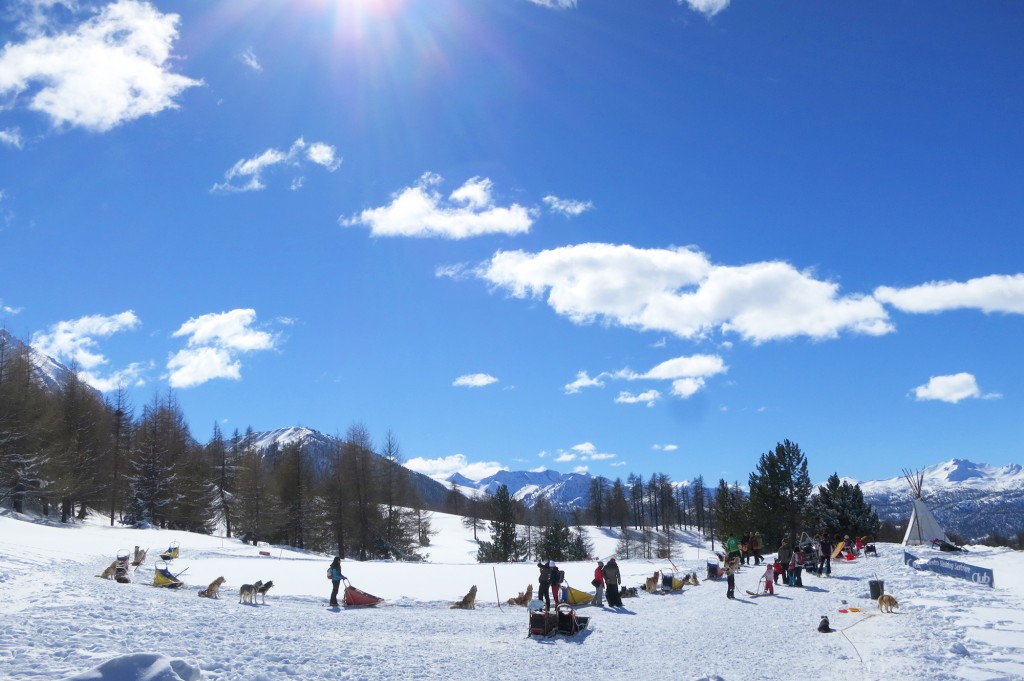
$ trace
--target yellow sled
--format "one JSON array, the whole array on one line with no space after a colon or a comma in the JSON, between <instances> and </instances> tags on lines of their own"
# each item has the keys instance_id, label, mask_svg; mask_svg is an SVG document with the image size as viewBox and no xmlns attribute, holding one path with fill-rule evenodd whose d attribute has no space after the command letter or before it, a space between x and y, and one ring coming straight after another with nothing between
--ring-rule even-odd
<instances>
[{"instance_id":1,"label":"yellow sled","mask_svg":"<svg viewBox=\"0 0 1024 681\"><path fill-rule=\"evenodd\" d=\"M181 588L184 584L178 577L181 573L177 575L171 573L165 561L160 561L156 563L154 571L154 580L153 585L157 587L176 588Z\"/></svg>"},{"instance_id":2,"label":"yellow sled","mask_svg":"<svg viewBox=\"0 0 1024 681\"><path fill-rule=\"evenodd\" d=\"M164 552L160 554L160 558L165 561L168 561L179 557L179 541L172 541L168 549Z\"/></svg>"},{"instance_id":3,"label":"yellow sled","mask_svg":"<svg viewBox=\"0 0 1024 681\"><path fill-rule=\"evenodd\" d=\"M570 605L576 605L589 604L593 598L593 594L579 590L567 585L561 589L561 601Z\"/></svg>"}]
</instances>

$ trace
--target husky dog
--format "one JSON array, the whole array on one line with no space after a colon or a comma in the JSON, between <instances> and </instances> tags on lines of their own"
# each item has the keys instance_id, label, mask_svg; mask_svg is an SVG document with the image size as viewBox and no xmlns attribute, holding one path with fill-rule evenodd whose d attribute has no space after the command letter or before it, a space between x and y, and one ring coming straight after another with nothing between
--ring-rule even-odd
<instances>
[{"instance_id":1,"label":"husky dog","mask_svg":"<svg viewBox=\"0 0 1024 681\"><path fill-rule=\"evenodd\" d=\"M262 581L258 581L254 584L244 584L240 587L239 594L239 603L246 603L255 604L255 597L259 589L262 585Z\"/></svg>"},{"instance_id":2,"label":"husky dog","mask_svg":"<svg viewBox=\"0 0 1024 681\"><path fill-rule=\"evenodd\" d=\"M649 593L655 592L658 588L658 584L660 573L659 571L655 571L653 575L645 579L644 589Z\"/></svg>"},{"instance_id":3,"label":"husky dog","mask_svg":"<svg viewBox=\"0 0 1024 681\"><path fill-rule=\"evenodd\" d=\"M475 609L475 601L477 593L477 586L473 585L465 596L459 601L450 606L450 609Z\"/></svg>"},{"instance_id":4,"label":"husky dog","mask_svg":"<svg viewBox=\"0 0 1024 681\"><path fill-rule=\"evenodd\" d=\"M265 595L274 585L273 581L271 580L260 585L257 590L257 594L261 597L262 602L265 606Z\"/></svg>"},{"instance_id":5,"label":"husky dog","mask_svg":"<svg viewBox=\"0 0 1024 681\"><path fill-rule=\"evenodd\" d=\"M638 591L637 587L622 587L619 592L619 596L623 598L634 597L638 597Z\"/></svg>"},{"instance_id":6,"label":"husky dog","mask_svg":"<svg viewBox=\"0 0 1024 681\"><path fill-rule=\"evenodd\" d=\"M896 598L888 594L883 594L878 599L878 606L879 610L885 613L892 613L894 609L898 609L899 605Z\"/></svg>"},{"instance_id":7,"label":"husky dog","mask_svg":"<svg viewBox=\"0 0 1024 681\"><path fill-rule=\"evenodd\" d=\"M533 586L530 582L524 592L520 592L516 597L508 599L507 603L510 605L525 606L531 601L533 600Z\"/></svg>"},{"instance_id":8,"label":"husky dog","mask_svg":"<svg viewBox=\"0 0 1024 681\"><path fill-rule=\"evenodd\" d=\"M101 574L96 576L105 579L113 579L117 569L119 561L115 560L108 566L103 570Z\"/></svg>"},{"instance_id":9,"label":"husky dog","mask_svg":"<svg viewBox=\"0 0 1024 681\"><path fill-rule=\"evenodd\" d=\"M225 582L225 578L222 576L211 582L207 588L198 592L199 597L215 598L219 598L219 587Z\"/></svg>"},{"instance_id":10,"label":"husky dog","mask_svg":"<svg viewBox=\"0 0 1024 681\"><path fill-rule=\"evenodd\" d=\"M827 616L822 616L822 617L816 630L821 633L830 633L831 631L830 624Z\"/></svg>"}]
</instances>

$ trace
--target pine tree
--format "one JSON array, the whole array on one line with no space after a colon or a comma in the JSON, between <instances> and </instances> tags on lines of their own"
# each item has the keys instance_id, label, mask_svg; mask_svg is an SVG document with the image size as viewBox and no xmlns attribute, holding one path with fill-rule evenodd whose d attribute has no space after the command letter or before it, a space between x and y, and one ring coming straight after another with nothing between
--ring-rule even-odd
<instances>
[{"instance_id":1,"label":"pine tree","mask_svg":"<svg viewBox=\"0 0 1024 681\"><path fill-rule=\"evenodd\" d=\"M519 537L516 525L516 509L508 489L507 485L500 485L490 501L490 513L494 519L490 522L491 541L481 541L476 558L480 562L516 562L525 559L527 554L527 549L525 541Z\"/></svg>"},{"instance_id":2,"label":"pine tree","mask_svg":"<svg viewBox=\"0 0 1024 681\"><path fill-rule=\"evenodd\" d=\"M833 473L825 485L819 486L817 492L811 499L808 510L808 520L816 530L825 532L831 536L849 535L853 537L866 535L877 536L881 528L881 524L877 514L865 500L859 484L852 485L845 481L841 482L837 473Z\"/></svg>"},{"instance_id":3,"label":"pine tree","mask_svg":"<svg viewBox=\"0 0 1024 681\"><path fill-rule=\"evenodd\" d=\"M805 511L812 489L807 467L807 460L796 443L787 440L761 456L756 471L749 476L751 519L754 526L759 529L768 546L781 541L783 536L797 536L801 529Z\"/></svg>"}]
</instances>

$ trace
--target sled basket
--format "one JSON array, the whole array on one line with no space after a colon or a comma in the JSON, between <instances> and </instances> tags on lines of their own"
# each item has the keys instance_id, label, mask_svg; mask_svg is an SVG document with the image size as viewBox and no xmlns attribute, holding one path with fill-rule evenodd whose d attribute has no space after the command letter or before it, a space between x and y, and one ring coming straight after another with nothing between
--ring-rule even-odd
<instances>
[{"instance_id":1,"label":"sled basket","mask_svg":"<svg viewBox=\"0 0 1024 681\"><path fill-rule=\"evenodd\" d=\"M571 636L587 628L590 618L577 615L574 609L570 606L566 604L560 604L557 610L557 624L558 632L563 635Z\"/></svg>"},{"instance_id":2,"label":"sled basket","mask_svg":"<svg viewBox=\"0 0 1024 681\"><path fill-rule=\"evenodd\" d=\"M558 614L542 610L529 610L529 627L528 636L540 636L549 637L555 635L558 631Z\"/></svg>"},{"instance_id":3,"label":"sled basket","mask_svg":"<svg viewBox=\"0 0 1024 681\"><path fill-rule=\"evenodd\" d=\"M344 591L344 599L346 607L369 606L373 606L384 601L384 599L373 595L359 589L346 582L346 587Z\"/></svg>"}]
</instances>

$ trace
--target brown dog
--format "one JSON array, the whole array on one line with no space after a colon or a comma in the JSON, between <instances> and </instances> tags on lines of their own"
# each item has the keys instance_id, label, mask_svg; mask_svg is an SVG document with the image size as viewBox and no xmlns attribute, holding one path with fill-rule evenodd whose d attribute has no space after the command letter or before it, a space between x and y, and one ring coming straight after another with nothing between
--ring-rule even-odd
<instances>
[{"instance_id":1,"label":"brown dog","mask_svg":"<svg viewBox=\"0 0 1024 681\"><path fill-rule=\"evenodd\" d=\"M884 613L893 613L894 609L898 609L899 605L896 598L888 594L883 594L878 599L878 609Z\"/></svg>"},{"instance_id":2,"label":"brown dog","mask_svg":"<svg viewBox=\"0 0 1024 681\"><path fill-rule=\"evenodd\" d=\"M533 586L531 582L526 588L525 592L520 592L516 597L508 599L507 603L510 605L525 606L533 599Z\"/></svg>"},{"instance_id":3,"label":"brown dog","mask_svg":"<svg viewBox=\"0 0 1024 681\"><path fill-rule=\"evenodd\" d=\"M215 598L219 598L219 587L225 582L225 578L222 576L211 582L207 588L198 592L199 597Z\"/></svg>"},{"instance_id":4,"label":"brown dog","mask_svg":"<svg viewBox=\"0 0 1024 681\"><path fill-rule=\"evenodd\" d=\"M645 579L644 589L649 593L655 592L658 588L658 584L660 575L660 571L655 571L653 575Z\"/></svg>"},{"instance_id":5,"label":"brown dog","mask_svg":"<svg viewBox=\"0 0 1024 681\"><path fill-rule=\"evenodd\" d=\"M105 579L113 579L118 565L118 561L116 560L103 570L101 574L96 576Z\"/></svg>"},{"instance_id":6,"label":"brown dog","mask_svg":"<svg viewBox=\"0 0 1024 681\"><path fill-rule=\"evenodd\" d=\"M263 604L265 605L265 598L266 594L274 585L273 581L271 580L261 584L257 590L257 594L261 599Z\"/></svg>"},{"instance_id":7,"label":"brown dog","mask_svg":"<svg viewBox=\"0 0 1024 681\"><path fill-rule=\"evenodd\" d=\"M450 606L450 609L475 609L475 601L477 593L477 586L473 584L466 596L461 599L461 601L457 602Z\"/></svg>"}]
</instances>

